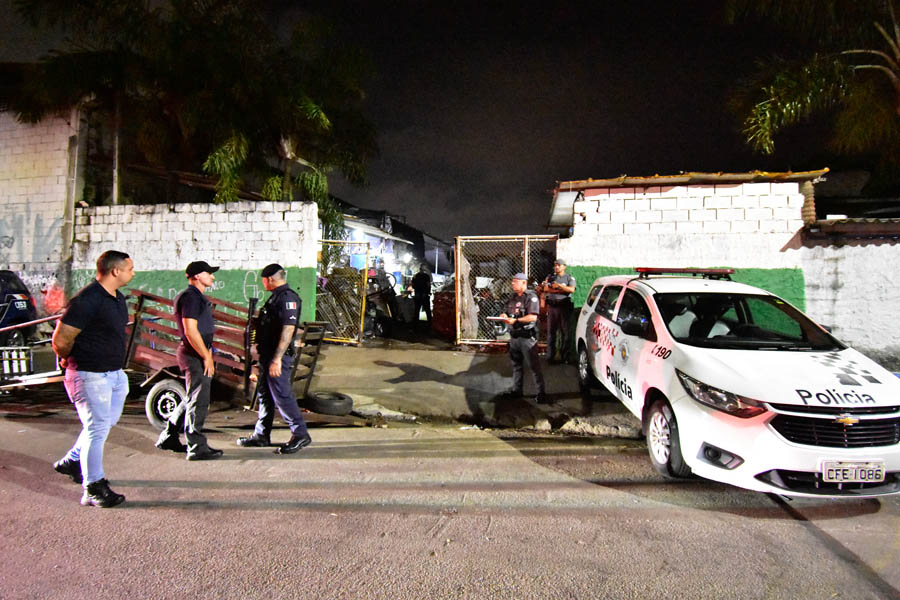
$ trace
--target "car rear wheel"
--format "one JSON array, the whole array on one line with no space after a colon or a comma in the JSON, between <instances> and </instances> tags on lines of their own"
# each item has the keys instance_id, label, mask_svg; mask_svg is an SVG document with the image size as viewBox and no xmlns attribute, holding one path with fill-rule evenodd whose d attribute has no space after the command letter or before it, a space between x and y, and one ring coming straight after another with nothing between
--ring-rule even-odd
<instances>
[{"instance_id":1,"label":"car rear wheel","mask_svg":"<svg viewBox=\"0 0 900 600\"><path fill-rule=\"evenodd\" d=\"M152 386L147 394L145 402L145 409L146 415L151 424L158 430L164 429L169 418L179 403L186 399L186 392L184 386L179 382L173 379L163 379Z\"/></svg>"},{"instance_id":2,"label":"car rear wheel","mask_svg":"<svg viewBox=\"0 0 900 600\"><path fill-rule=\"evenodd\" d=\"M647 417L648 421L646 438L651 462L656 470L666 478L683 478L691 475L691 470L685 463L681 453L677 422L670 406L666 400L657 400L651 407Z\"/></svg>"}]
</instances>

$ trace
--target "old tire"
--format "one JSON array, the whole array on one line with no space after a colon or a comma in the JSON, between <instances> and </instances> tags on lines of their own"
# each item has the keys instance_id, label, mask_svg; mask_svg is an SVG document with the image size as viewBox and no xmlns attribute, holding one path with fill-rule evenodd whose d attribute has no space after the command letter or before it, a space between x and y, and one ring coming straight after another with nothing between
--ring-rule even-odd
<instances>
[{"instance_id":1,"label":"old tire","mask_svg":"<svg viewBox=\"0 0 900 600\"><path fill-rule=\"evenodd\" d=\"M300 400L300 405L310 411L322 414L341 416L349 414L353 407L353 402L351 397L345 394L337 392L321 391L309 392L304 399Z\"/></svg>"},{"instance_id":2,"label":"old tire","mask_svg":"<svg viewBox=\"0 0 900 600\"><path fill-rule=\"evenodd\" d=\"M656 470L666 478L687 478L691 473L690 467L685 463L681 452L677 421L671 408L666 400L660 399L652 405L647 415L646 439L651 462Z\"/></svg>"},{"instance_id":3,"label":"old tire","mask_svg":"<svg viewBox=\"0 0 900 600\"><path fill-rule=\"evenodd\" d=\"M16 329L2 334L2 340L0 340L0 345L8 347L21 347L26 345L26 337L23 329Z\"/></svg>"},{"instance_id":4,"label":"old tire","mask_svg":"<svg viewBox=\"0 0 900 600\"><path fill-rule=\"evenodd\" d=\"M147 394L145 402L145 412L150 423L158 430L164 429L169 417L180 402L185 401L186 393L184 386L179 382L173 379L163 379L152 386Z\"/></svg>"}]
</instances>

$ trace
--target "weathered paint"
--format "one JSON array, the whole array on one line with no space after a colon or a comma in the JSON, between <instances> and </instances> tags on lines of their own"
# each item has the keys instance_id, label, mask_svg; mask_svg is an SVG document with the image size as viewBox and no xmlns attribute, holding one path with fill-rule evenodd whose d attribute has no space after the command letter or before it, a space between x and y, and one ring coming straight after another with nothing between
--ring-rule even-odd
<instances>
[{"instance_id":1,"label":"weathered paint","mask_svg":"<svg viewBox=\"0 0 900 600\"><path fill-rule=\"evenodd\" d=\"M263 287L259 275L260 269L252 270L220 270L215 273L216 279L213 286L206 293L217 298L236 303L246 305L252 296L264 301L268 294ZM187 278L182 270L164 270L142 271L137 263L135 276L129 286L123 290L127 294L130 289L137 289L170 299L187 287ZM316 276L314 268L286 267L288 283L298 292L302 301L301 321L310 321L315 319L315 290ZM72 284L71 295L95 278L96 271L82 269L73 271L71 280Z\"/></svg>"},{"instance_id":2,"label":"weathered paint","mask_svg":"<svg viewBox=\"0 0 900 600\"><path fill-rule=\"evenodd\" d=\"M736 270L731 279L736 281L764 289L783 298L801 310L805 310L805 279L802 269L796 268L775 268L771 269L755 268L741 268ZM582 307L593 282L597 277L620 274L635 274L634 270L620 267L592 266L578 266L572 265L567 268L567 272L575 277L577 282L576 290L573 296L573 301L576 307Z\"/></svg>"}]
</instances>

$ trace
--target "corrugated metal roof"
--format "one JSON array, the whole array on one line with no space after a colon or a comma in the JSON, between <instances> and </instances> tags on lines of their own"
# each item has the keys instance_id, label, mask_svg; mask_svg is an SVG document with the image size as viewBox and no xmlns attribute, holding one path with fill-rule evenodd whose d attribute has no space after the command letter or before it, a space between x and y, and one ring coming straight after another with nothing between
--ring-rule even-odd
<instances>
[{"instance_id":1,"label":"corrugated metal roof","mask_svg":"<svg viewBox=\"0 0 900 600\"><path fill-rule=\"evenodd\" d=\"M819 170L799 172L777 172L755 171L743 173L729 173L685 172L673 175L631 176L625 175L608 179L594 179L558 182L553 196L548 227L570 227L573 222L573 205L579 193L587 189L622 187L646 187L715 184L735 184L761 182L800 182L814 180L829 172L828 167Z\"/></svg>"},{"instance_id":2,"label":"corrugated metal roof","mask_svg":"<svg viewBox=\"0 0 900 600\"><path fill-rule=\"evenodd\" d=\"M632 176L624 175L614 178L606 179L559 182L557 186L557 191L578 191L586 189L617 187L640 187L670 185L692 185L724 183L734 184L756 182L792 182L814 180L829 172L828 167L820 170L799 172L776 172L754 171L743 173L731 173L685 172L675 175Z\"/></svg>"}]
</instances>

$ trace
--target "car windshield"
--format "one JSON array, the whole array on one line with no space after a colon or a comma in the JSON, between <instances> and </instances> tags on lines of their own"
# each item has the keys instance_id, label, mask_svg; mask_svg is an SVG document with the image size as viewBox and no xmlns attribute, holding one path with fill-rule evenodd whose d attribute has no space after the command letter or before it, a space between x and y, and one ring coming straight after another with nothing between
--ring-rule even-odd
<instances>
[{"instance_id":1,"label":"car windshield","mask_svg":"<svg viewBox=\"0 0 900 600\"><path fill-rule=\"evenodd\" d=\"M654 298L669 331L676 341L693 346L718 348L798 351L827 351L844 349L845 346L785 301L773 296L763 295L709 293L657 293Z\"/></svg>"}]
</instances>

